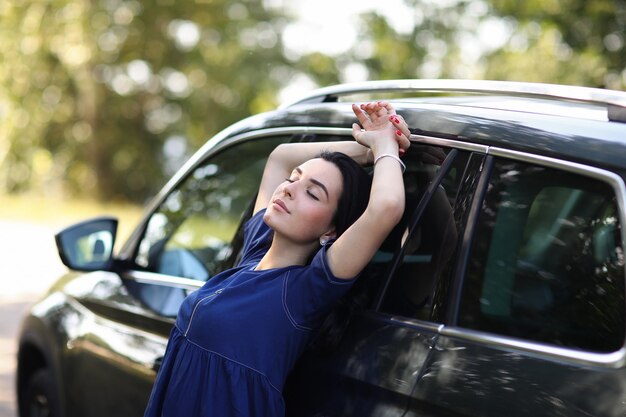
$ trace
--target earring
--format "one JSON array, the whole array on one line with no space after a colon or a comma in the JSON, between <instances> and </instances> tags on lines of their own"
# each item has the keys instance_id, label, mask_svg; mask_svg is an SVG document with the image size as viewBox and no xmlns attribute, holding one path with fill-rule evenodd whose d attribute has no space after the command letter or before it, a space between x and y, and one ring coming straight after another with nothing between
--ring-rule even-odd
<instances>
[{"instance_id":1,"label":"earring","mask_svg":"<svg viewBox=\"0 0 626 417\"><path fill-rule=\"evenodd\" d=\"M319 238L320 245L324 246L328 241L328 239L324 237L320 237L320 240Z\"/></svg>"}]
</instances>

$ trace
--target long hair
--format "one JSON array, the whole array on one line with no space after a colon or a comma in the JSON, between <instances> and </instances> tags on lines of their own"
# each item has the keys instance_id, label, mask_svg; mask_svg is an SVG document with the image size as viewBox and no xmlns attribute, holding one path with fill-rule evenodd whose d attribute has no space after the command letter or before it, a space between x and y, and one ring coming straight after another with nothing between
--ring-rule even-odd
<instances>
[{"instance_id":1,"label":"long hair","mask_svg":"<svg viewBox=\"0 0 626 417\"><path fill-rule=\"evenodd\" d=\"M326 151L321 153L318 157L326 161L333 163L339 170L342 176L343 184L342 191L338 201L337 209L333 219L337 238L346 230L363 214L367 206L369 199L371 184L371 180L367 172L357 163L351 158L340 152L330 152Z\"/></svg>"},{"instance_id":2,"label":"long hair","mask_svg":"<svg viewBox=\"0 0 626 417\"><path fill-rule=\"evenodd\" d=\"M343 179L343 186L333 222L338 237L354 223L364 212L369 201L371 185L371 178L365 170L351 158L341 152L322 152L318 157L336 165L340 171ZM318 352L326 352L334 350L340 341L354 311L363 308L369 298L367 291L363 291L368 285L359 278L350 292L339 300L321 324L310 346Z\"/></svg>"}]
</instances>

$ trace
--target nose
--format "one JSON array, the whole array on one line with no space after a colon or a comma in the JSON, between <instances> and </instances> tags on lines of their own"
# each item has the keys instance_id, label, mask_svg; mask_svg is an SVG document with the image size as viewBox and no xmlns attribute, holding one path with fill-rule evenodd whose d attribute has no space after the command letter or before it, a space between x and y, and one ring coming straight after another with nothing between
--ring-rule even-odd
<instances>
[{"instance_id":1,"label":"nose","mask_svg":"<svg viewBox=\"0 0 626 417\"><path fill-rule=\"evenodd\" d=\"M286 197L293 198L294 192L295 191L293 188L295 183L287 183L283 188L283 193Z\"/></svg>"}]
</instances>

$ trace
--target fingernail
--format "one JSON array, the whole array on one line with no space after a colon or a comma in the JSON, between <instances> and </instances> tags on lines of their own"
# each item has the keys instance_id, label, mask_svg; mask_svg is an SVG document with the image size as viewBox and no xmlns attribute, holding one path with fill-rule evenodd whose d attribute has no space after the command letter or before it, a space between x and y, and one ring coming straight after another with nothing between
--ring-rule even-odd
<instances>
[{"instance_id":1,"label":"fingernail","mask_svg":"<svg viewBox=\"0 0 626 417\"><path fill-rule=\"evenodd\" d=\"M395 121L395 119L393 115L389 117L390 122L391 121Z\"/></svg>"},{"instance_id":2,"label":"fingernail","mask_svg":"<svg viewBox=\"0 0 626 417\"><path fill-rule=\"evenodd\" d=\"M397 136L401 136L402 134L403 133L399 130L396 130L396 134Z\"/></svg>"},{"instance_id":3,"label":"fingernail","mask_svg":"<svg viewBox=\"0 0 626 417\"><path fill-rule=\"evenodd\" d=\"M405 150L401 148L399 150L399 156L403 156L405 154Z\"/></svg>"}]
</instances>

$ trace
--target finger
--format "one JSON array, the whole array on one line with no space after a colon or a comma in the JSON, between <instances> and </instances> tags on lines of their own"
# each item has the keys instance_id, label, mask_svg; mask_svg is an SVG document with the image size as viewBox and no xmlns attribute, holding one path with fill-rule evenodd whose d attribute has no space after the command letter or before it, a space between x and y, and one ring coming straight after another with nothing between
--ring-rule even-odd
<instances>
[{"instance_id":1,"label":"finger","mask_svg":"<svg viewBox=\"0 0 626 417\"><path fill-rule=\"evenodd\" d=\"M364 112L361 107L356 105L357 104L352 104L352 109L362 126L369 122L369 118L368 117Z\"/></svg>"},{"instance_id":2,"label":"finger","mask_svg":"<svg viewBox=\"0 0 626 417\"><path fill-rule=\"evenodd\" d=\"M390 115L389 119L397 130L398 128L402 133L404 135L408 138L410 138L411 134L407 124L397 115Z\"/></svg>"},{"instance_id":3,"label":"finger","mask_svg":"<svg viewBox=\"0 0 626 417\"><path fill-rule=\"evenodd\" d=\"M371 115L373 112L373 108L372 103L366 103L361 106L361 107L363 111L369 115Z\"/></svg>"},{"instance_id":4,"label":"finger","mask_svg":"<svg viewBox=\"0 0 626 417\"><path fill-rule=\"evenodd\" d=\"M357 123L353 123L352 126L352 135L354 139L358 142L360 137L362 133L361 128Z\"/></svg>"},{"instance_id":5,"label":"finger","mask_svg":"<svg viewBox=\"0 0 626 417\"><path fill-rule=\"evenodd\" d=\"M371 102L367 104L366 109L371 121L376 124L380 122L381 119L386 121L388 115L388 111L386 107L379 105L382 104L387 104L382 102Z\"/></svg>"},{"instance_id":6,"label":"finger","mask_svg":"<svg viewBox=\"0 0 626 417\"><path fill-rule=\"evenodd\" d=\"M386 109L389 114L396 114L395 108L388 102L384 101L380 101L379 104Z\"/></svg>"},{"instance_id":7,"label":"finger","mask_svg":"<svg viewBox=\"0 0 626 417\"><path fill-rule=\"evenodd\" d=\"M400 137L398 143L399 141L399 151L403 151L403 153L407 151L410 147L410 141L405 137Z\"/></svg>"},{"instance_id":8,"label":"finger","mask_svg":"<svg viewBox=\"0 0 626 417\"><path fill-rule=\"evenodd\" d=\"M405 135L399 129L395 131L396 135L396 139L400 148L400 149L404 149L405 151L409 148L411 143L410 142L409 138Z\"/></svg>"}]
</instances>

